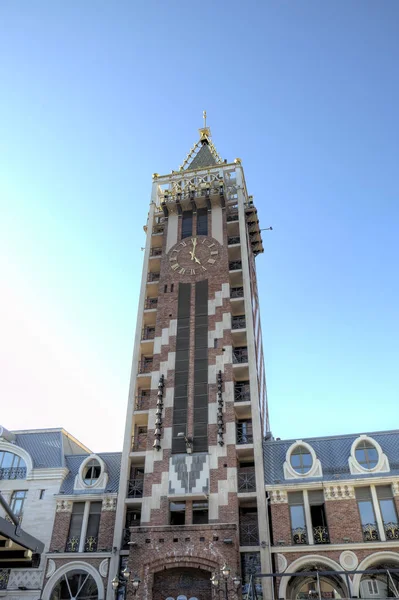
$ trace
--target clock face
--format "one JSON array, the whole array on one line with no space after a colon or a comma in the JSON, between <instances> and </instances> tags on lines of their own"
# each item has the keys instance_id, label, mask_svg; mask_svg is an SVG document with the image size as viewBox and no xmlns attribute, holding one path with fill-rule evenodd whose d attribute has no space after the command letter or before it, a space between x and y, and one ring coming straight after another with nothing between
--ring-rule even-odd
<instances>
[{"instance_id":1,"label":"clock face","mask_svg":"<svg viewBox=\"0 0 399 600\"><path fill-rule=\"evenodd\" d=\"M218 242L212 238L205 236L199 236L195 237L189 237L184 239L173 247L168 254L170 268L176 273L182 276L195 278L207 276L208 271L213 271L217 266L219 261L221 248Z\"/></svg>"}]
</instances>

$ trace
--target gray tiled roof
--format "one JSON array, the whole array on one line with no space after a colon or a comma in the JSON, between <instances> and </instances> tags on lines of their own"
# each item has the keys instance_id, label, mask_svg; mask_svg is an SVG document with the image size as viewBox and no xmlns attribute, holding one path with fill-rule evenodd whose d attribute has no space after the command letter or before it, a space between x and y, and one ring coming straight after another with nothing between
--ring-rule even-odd
<instances>
[{"instance_id":1,"label":"gray tiled roof","mask_svg":"<svg viewBox=\"0 0 399 600\"><path fill-rule=\"evenodd\" d=\"M217 162L210 149L208 144L204 143L199 151L191 162L186 170L196 169L209 166L213 166L217 164Z\"/></svg>"},{"instance_id":2,"label":"gray tiled roof","mask_svg":"<svg viewBox=\"0 0 399 600\"><path fill-rule=\"evenodd\" d=\"M335 480L368 477L381 477L380 473L360 475L351 475L349 468L348 461L352 444L361 434L347 434L349 435L313 438L301 438L312 447L321 463L323 476L321 477L285 480L283 470L287 449L297 440L270 440L264 441L263 446L265 477L265 483L270 485L278 483L290 482ZM377 441L388 458L392 475L399 475L399 430L368 433L366 434Z\"/></svg>"},{"instance_id":3,"label":"gray tiled roof","mask_svg":"<svg viewBox=\"0 0 399 600\"><path fill-rule=\"evenodd\" d=\"M54 430L56 431L16 433L15 445L19 446L28 452L32 459L34 468L52 468L63 467L64 463L62 439L62 434L61 430Z\"/></svg>"},{"instance_id":4,"label":"gray tiled roof","mask_svg":"<svg viewBox=\"0 0 399 600\"><path fill-rule=\"evenodd\" d=\"M105 490L103 489L96 489L90 490L90 493L102 495L105 491L111 493L118 493L121 459L121 453L97 453L96 456L100 457L104 462L106 466L106 470L108 474L108 482ZM77 495L82 494L86 494L87 490L74 491L74 486L75 478L79 471L80 466L87 457L87 455L71 455L65 457L66 465L69 470L68 474L61 486L60 493L67 494L73 494Z\"/></svg>"}]
</instances>

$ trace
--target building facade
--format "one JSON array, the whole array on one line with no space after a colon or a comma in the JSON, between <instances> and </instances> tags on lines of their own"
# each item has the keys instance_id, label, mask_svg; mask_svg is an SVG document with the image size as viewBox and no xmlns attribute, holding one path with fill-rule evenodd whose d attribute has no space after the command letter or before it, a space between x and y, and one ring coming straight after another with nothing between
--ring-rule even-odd
<instances>
[{"instance_id":1,"label":"building facade","mask_svg":"<svg viewBox=\"0 0 399 600\"><path fill-rule=\"evenodd\" d=\"M164 176L154 174L151 200L146 228L146 242L126 424L114 543L118 551L110 564L114 574L125 564L141 579L140 595L143 599L177 597L211 598L210 576L227 562L232 576L241 576L246 583L254 570L270 571L270 561L266 501L264 492L262 438L268 427L268 418L255 262L255 257L263 251L259 222L252 198L248 195L243 168L239 159L230 164L220 158L211 140L209 128L200 129L200 139L190 152L180 170ZM230 580L229 597L236 598L241 592Z\"/></svg>"},{"instance_id":2,"label":"building facade","mask_svg":"<svg viewBox=\"0 0 399 600\"><path fill-rule=\"evenodd\" d=\"M399 596L399 430L376 433L315 438L303 440L268 440L264 442L264 456L266 491L270 503L271 521L271 547L273 572L283 575L274 579L274 597L291 599L315 597L330 598L383 598ZM284 576L286 572L297 576Z\"/></svg>"}]
</instances>

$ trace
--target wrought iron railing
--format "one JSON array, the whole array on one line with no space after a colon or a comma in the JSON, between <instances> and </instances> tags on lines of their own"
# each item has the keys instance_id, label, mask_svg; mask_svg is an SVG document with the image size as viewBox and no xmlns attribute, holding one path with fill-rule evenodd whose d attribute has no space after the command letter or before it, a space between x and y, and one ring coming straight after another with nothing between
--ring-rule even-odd
<instances>
[{"instance_id":1,"label":"wrought iron railing","mask_svg":"<svg viewBox=\"0 0 399 600\"><path fill-rule=\"evenodd\" d=\"M242 472L238 471L238 493L245 493L256 492L256 481L255 472L254 470L251 472Z\"/></svg>"},{"instance_id":2,"label":"wrought iron railing","mask_svg":"<svg viewBox=\"0 0 399 600\"><path fill-rule=\"evenodd\" d=\"M248 363L248 353L247 348L240 349L234 348L233 351L233 364L239 364Z\"/></svg>"},{"instance_id":3,"label":"wrought iron railing","mask_svg":"<svg viewBox=\"0 0 399 600\"><path fill-rule=\"evenodd\" d=\"M256 522L250 523L240 523L240 546L259 546L259 533L258 529L257 516L256 518Z\"/></svg>"},{"instance_id":4,"label":"wrought iron railing","mask_svg":"<svg viewBox=\"0 0 399 600\"><path fill-rule=\"evenodd\" d=\"M328 527L326 526L318 526L312 528L314 541L315 544L326 544L330 543Z\"/></svg>"},{"instance_id":5,"label":"wrought iron railing","mask_svg":"<svg viewBox=\"0 0 399 600\"><path fill-rule=\"evenodd\" d=\"M293 544L307 544L307 533L306 528L302 527L292 528L292 538Z\"/></svg>"},{"instance_id":6,"label":"wrought iron railing","mask_svg":"<svg viewBox=\"0 0 399 600\"><path fill-rule=\"evenodd\" d=\"M238 316L233 316L232 319L232 328L233 330L238 329L245 329L246 327L246 320L245 315L242 315Z\"/></svg>"},{"instance_id":7,"label":"wrought iron railing","mask_svg":"<svg viewBox=\"0 0 399 600\"><path fill-rule=\"evenodd\" d=\"M157 257L162 255L162 248L160 247L154 247L150 249L150 257Z\"/></svg>"},{"instance_id":8,"label":"wrought iron railing","mask_svg":"<svg viewBox=\"0 0 399 600\"><path fill-rule=\"evenodd\" d=\"M158 298L146 298L145 303L145 309L156 309L158 304Z\"/></svg>"},{"instance_id":9,"label":"wrought iron railing","mask_svg":"<svg viewBox=\"0 0 399 600\"><path fill-rule=\"evenodd\" d=\"M66 543L65 552L78 552L79 548L80 538L79 536L70 536L69 538L68 536Z\"/></svg>"},{"instance_id":10,"label":"wrought iron railing","mask_svg":"<svg viewBox=\"0 0 399 600\"><path fill-rule=\"evenodd\" d=\"M97 552L98 538L94 536L87 536L85 540L84 551L87 552Z\"/></svg>"},{"instance_id":11,"label":"wrought iron railing","mask_svg":"<svg viewBox=\"0 0 399 600\"><path fill-rule=\"evenodd\" d=\"M143 478L138 478L140 479L132 479L128 481L128 495L127 493L128 498L142 498L143 496L143 482L144 482Z\"/></svg>"},{"instance_id":12,"label":"wrought iron railing","mask_svg":"<svg viewBox=\"0 0 399 600\"><path fill-rule=\"evenodd\" d=\"M9 581L10 569L0 569L0 590L4 590L7 589L8 581Z\"/></svg>"},{"instance_id":13,"label":"wrought iron railing","mask_svg":"<svg viewBox=\"0 0 399 600\"><path fill-rule=\"evenodd\" d=\"M135 398L135 410L148 410L149 408L150 400L150 396L148 395L140 395Z\"/></svg>"},{"instance_id":14,"label":"wrought iron railing","mask_svg":"<svg viewBox=\"0 0 399 600\"><path fill-rule=\"evenodd\" d=\"M231 236L229 237L228 238L228 245L240 244L240 236Z\"/></svg>"},{"instance_id":15,"label":"wrought iron railing","mask_svg":"<svg viewBox=\"0 0 399 600\"><path fill-rule=\"evenodd\" d=\"M136 435L132 436L132 441L131 450L134 451L145 451L147 447L147 438L148 434L145 432L141 433L137 433Z\"/></svg>"},{"instance_id":16,"label":"wrought iron railing","mask_svg":"<svg viewBox=\"0 0 399 600\"><path fill-rule=\"evenodd\" d=\"M152 229L152 234L160 234L164 232L164 224L156 224L158 225L154 225Z\"/></svg>"},{"instance_id":17,"label":"wrought iron railing","mask_svg":"<svg viewBox=\"0 0 399 600\"><path fill-rule=\"evenodd\" d=\"M151 373L153 368L153 359L139 362L138 369L138 373L141 374Z\"/></svg>"},{"instance_id":18,"label":"wrought iron railing","mask_svg":"<svg viewBox=\"0 0 399 600\"><path fill-rule=\"evenodd\" d=\"M249 383L244 384L236 383L234 389L234 401L237 402L250 401L250 387Z\"/></svg>"},{"instance_id":19,"label":"wrought iron railing","mask_svg":"<svg viewBox=\"0 0 399 600\"><path fill-rule=\"evenodd\" d=\"M388 540L398 540L399 538L399 526L398 522L384 522L384 529L387 541Z\"/></svg>"},{"instance_id":20,"label":"wrought iron railing","mask_svg":"<svg viewBox=\"0 0 399 600\"><path fill-rule=\"evenodd\" d=\"M144 327L142 332L142 336L141 339L145 341L146 340L153 340L155 337L155 327Z\"/></svg>"},{"instance_id":21,"label":"wrought iron railing","mask_svg":"<svg viewBox=\"0 0 399 600\"><path fill-rule=\"evenodd\" d=\"M147 276L147 281L150 282L158 282L160 278L160 273L153 272L149 272Z\"/></svg>"},{"instance_id":22,"label":"wrought iron railing","mask_svg":"<svg viewBox=\"0 0 399 600\"><path fill-rule=\"evenodd\" d=\"M230 261L229 264L229 269L230 271L234 270L238 270L242 269L242 261L238 260L234 261Z\"/></svg>"},{"instance_id":23,"label":"wrought iron railing","mask_svg":"<svg viewBox=\"0 0 399 600\"><path fill-rule=\"evenodd\" d=\"M242 287L232 287L231 290L230 294L230 298L243 298L244 296L244 288Z\"/></svg>"},{"instance_id":24,"label":"wrought iron railing","mask_svg":"<svg viewBox=\"0 0 399 600\"><path fill-rule=\"evenodd\" d=\"M232 210L227 213L227 217L226 218L227 222L238 221L239 217L238 215L238 211Z\"/></svg>"},{"instance_id":25,"label":"wrought iron railing","mask_svg":"<svg viewBox=\"0 0 399 600\"><path fill-rule=\"evenodd\" d=\"M237 425L236 432L236 444L239 445L252 444L253 440L252 423L247 423L244 428L242 425Z\"/></svg>"},{"instance_id":26,"label":"wrought iron railing","mask_svg":"<svg viewBox=\"0 0 399 600\"><path fill-rule=\"evenodd\" d=\"M365 542L379 541L379 535L377 525L376 523L369 523L362 525L363 537L363 538Z\"/></svg>"},{"instance_id":27,"label":"wrought iron railing","mask_svg":"<svg viewBox=\"0 0 399 600\"><path fill-rule=\"evenodd\" d=\"M123 550L127 550L129 549L130 535L130 528L125 528L123 529L122 542L122 548Z\"/></svg>"},{"instance_id":28,"label":"wrought iron railing","mask_svg":"<svg viewBox=\"0 0 399 600\"><path fill-rule=\"evenodd\" d=\"M3 467L5 468L0 468L0 480L9 480L22 479L26 479L27 472L27 468L25 467Z\"/></svg>"}]
</instances>

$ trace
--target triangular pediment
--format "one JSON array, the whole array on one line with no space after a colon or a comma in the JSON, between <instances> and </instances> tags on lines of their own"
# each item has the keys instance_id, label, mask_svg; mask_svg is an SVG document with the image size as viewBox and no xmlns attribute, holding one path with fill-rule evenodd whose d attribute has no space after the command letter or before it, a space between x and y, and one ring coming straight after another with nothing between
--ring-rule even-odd
<instances>
[{"instance_id":1,"label":"triangular pediment","mask_svg":"<svg viewBox=\"0 0 399 600\"><path fill-rule=\"evenodd\" d=\"M180 168L180 170L191 170L212 167L223 162L210 138L211 138L211 133L209 127L205 127L199 130L200 135L200 139L191 149Z\"/></svg>"}]
</instances>

